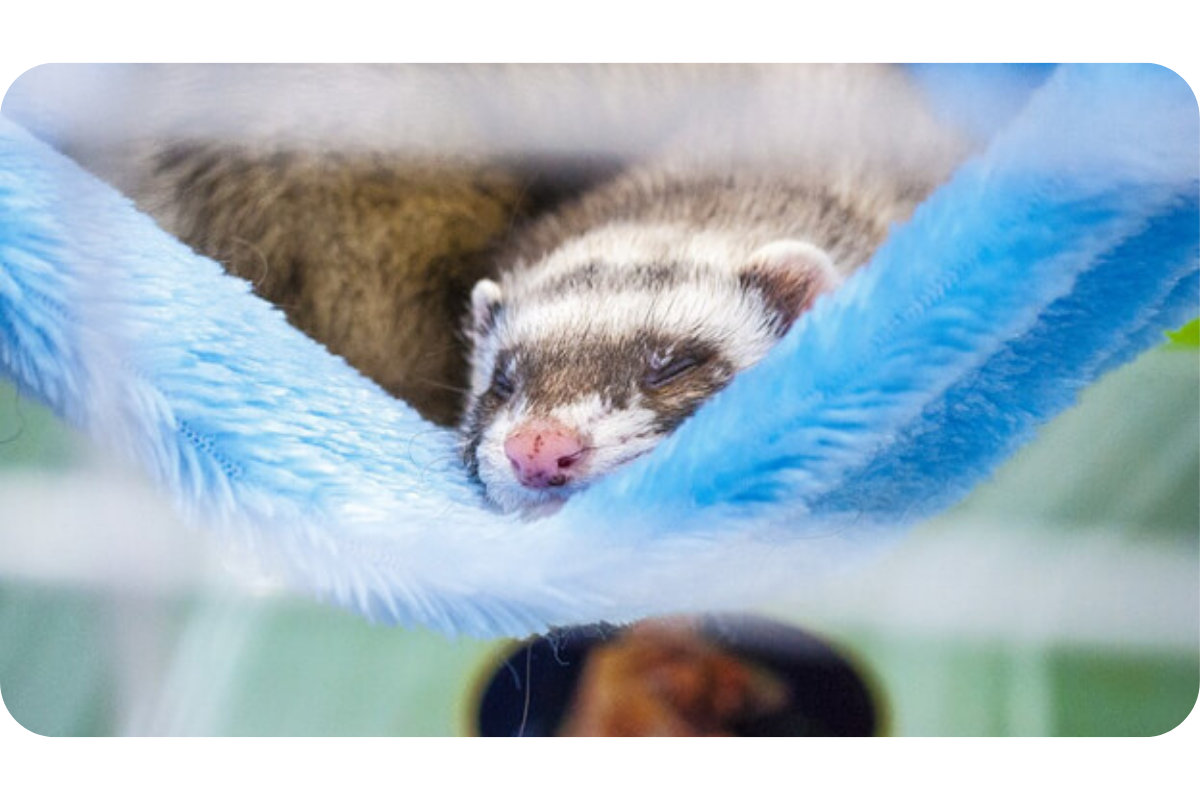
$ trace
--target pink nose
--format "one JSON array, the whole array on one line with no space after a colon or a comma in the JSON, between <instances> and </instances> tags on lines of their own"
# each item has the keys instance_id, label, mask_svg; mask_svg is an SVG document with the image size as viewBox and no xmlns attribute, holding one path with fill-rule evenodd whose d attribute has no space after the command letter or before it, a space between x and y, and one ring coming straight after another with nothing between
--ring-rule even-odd
<instances>
[{"instance_id":1,"label":"pink nose","mask_svg":"<svg viewBox=\"0 0 1200 800\"><path fill-rule=\"evenodd\" d=\"M519 427L505 441L504 449L520 482L530 488L560 487L570 480L570 468L578 463L584 454L584 448L579 436L575 431L561 424L547 420L535 420Z\"/></svg>"}]
</instances>

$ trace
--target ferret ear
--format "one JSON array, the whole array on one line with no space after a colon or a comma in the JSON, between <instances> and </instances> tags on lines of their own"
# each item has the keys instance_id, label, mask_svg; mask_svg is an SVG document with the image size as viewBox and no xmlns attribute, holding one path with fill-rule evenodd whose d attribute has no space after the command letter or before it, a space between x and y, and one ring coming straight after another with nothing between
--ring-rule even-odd
<instances>
[{"instance_id":1,"label":"ferret ear","mask_svg":"<svg viewBox=\"0 0 1200 800\"><path fill-rule=\"evenodd\" d=\"M489 279L482 279L475 284L471 294L471 314L472 330L474 334L480 335L489 331L493 325L497 314L501 306L502 294L500 286L495 282Z\"/></svg>"},{"instance_id":2,"label":"ferret ear","mask_svg":"<svg viewBox=\"0 0 1200 800\"><path fill-rule=\"evenodd\" d=\"M841 279L827 253L814 245L796 240L778 240L760 248L752 254L740 271L739 276L743 288L758 292L779 317L781 332L786 332L800 315L807 311L820 294L833 290L841 283Z\"/></svg>"}]
</instances>

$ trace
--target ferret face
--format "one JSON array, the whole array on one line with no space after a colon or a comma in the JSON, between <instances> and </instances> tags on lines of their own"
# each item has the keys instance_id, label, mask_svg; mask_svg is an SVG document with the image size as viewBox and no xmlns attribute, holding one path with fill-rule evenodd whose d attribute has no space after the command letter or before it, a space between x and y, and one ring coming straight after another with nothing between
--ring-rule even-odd
<instances>
[{"instance_id":1,"label":"ferret face","mask_svg":"<svg viewBox=\"0 0 1200 800\"><path fill-rule=\"evenodd\" d=\"M691 235L682 241L663 230L611 230L569 244L534 266L514 269L499 282L481 281L474 289L469 327L473 345L471 390L463 426L465 463L493 503L505 511L552 509L572 493L651 450L735 375L759 360L819 294L838 283L826 255L810 245L792 241L776 242L745 255L745 249Z\"/></svg>"}]
</instances>

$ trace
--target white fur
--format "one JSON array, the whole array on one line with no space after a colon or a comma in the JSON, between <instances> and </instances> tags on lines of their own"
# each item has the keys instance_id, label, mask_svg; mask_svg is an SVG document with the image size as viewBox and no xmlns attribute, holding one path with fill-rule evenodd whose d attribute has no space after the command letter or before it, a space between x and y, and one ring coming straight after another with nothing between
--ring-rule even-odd
<instances>
[{"instance_id":1,"label":"white fur","mask_svg":"<svg viewBox=\"0 0 1200 800\"><path fill-rule=\"evenodd\" d=\"M774 341L761 300L738 289L736 275L754 251L736 237L708 232L697 232L674 226L609 225L570 242L534 267L512 270L501 279L508 308L494 336L496 347L562 341L571 342L586 337L621 336L644 328L678 336L694 335L719 345L723 355L740 370L760 359ZM537 287L589 262L617 272L647 264L676 264L690 273L688 282L660 290L633 288L615 293L579 287L566 294L530 298Z\"/></svg>"},{"instance_id":2,"label":"white fur","mask_svg":"<svg viewBox=\"0 0 1200 800\"><path fill-rule=\"evenodd\" d=\"M491 315L502 299L502 293L498 284L488 279L484 279L477 282L472 291L471 299L472 315L473 324L476 330L483 330L490 322Z\"/></svg>"},{"instance_id":3,"label":"white fur","mask_svg":"<svg viewBox=\"0 0 1200 800\"><path fill-rule=\"evenodd\" d=\"M650 451L664 437L652 431L654 413L637 405L618 410L611 408L599 395L590 395L582 400L556 408L550 419L586 435L588 453L568 487L533 489L524 486L517 480L504 451L504 444L510 434L527 419L528 409L520 401L500 411L484 434L477 451L479 475L489 499L506 512L535 507L555 508L569 495L622 465Z\"/></svg>"},{"instance_id":4,"label":"white fur","mask_svg":"<svg viewBox=\"0 0 1200 800\"><path fill-rule=\"evenodd\" d=\"M809 243L792 239L782 239L768 243L754 252L750 258L751 262L758 262L769 265L777 269L796 270L809 276L820 285L822 289L838 285L841 279L830 257L824 250Z\"/></svg>"}]
</instances>

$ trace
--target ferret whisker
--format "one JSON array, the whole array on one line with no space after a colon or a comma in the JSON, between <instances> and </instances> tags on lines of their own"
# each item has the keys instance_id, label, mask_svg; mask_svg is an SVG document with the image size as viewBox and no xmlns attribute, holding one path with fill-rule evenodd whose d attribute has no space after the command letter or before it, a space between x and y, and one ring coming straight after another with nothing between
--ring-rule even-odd
<instances>
[{"instance_id":1,"label":"ferret whisker","mask_svg":"<svg viewBox=\"0 0 1200 800\"><path fill-rule=\"evenodd\" d=\"M430 349L422 353L421 360L429 360L443 356L447 353L458 352L461 350L463 342L456 342L455 344L447 345L443 347Z\"/></svg>"},{"instance_id":2,"label":"ferret whisker","mask_svg":"<svg viewBox=\"0 0 1200 800\"><path fill-rule=\"evenodd\" d=\"M252 242L242 237L236 235L231 237L231 241L251 251L254 256L256 256L261 265L261 271L258 278L250 280L251 284L257 287L261 286L265 281L270 272L270 263L262 249Z\"/></svg>"},{"instance_id":3,"label":"ferret whisker","mask_svg":"<svg viewBox=\"0 0 1200 800\"><path fill-rule=\"evenodd\" d=\"M415 378L412 382L417 384L429 386L451 392L460 395L470 395L469 389L465 387L453 385L427 378Z\"/></svg>"}]
</instances>

